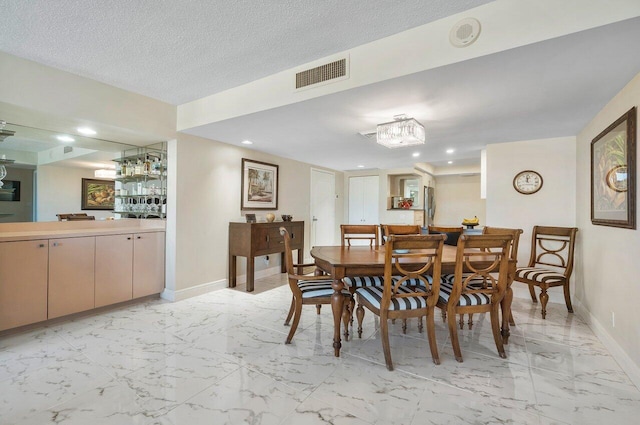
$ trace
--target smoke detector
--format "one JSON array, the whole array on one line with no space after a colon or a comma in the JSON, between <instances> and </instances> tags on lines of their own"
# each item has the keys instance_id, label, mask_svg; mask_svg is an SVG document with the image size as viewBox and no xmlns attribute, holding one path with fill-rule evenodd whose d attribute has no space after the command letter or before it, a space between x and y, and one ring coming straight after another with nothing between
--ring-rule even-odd
<instances>
[{"instance_id":1,"label":"smoke detector","mask_svg":"<svg viewBox=\"0 0 640 425\"><path fill-rule=\"evenodd\" d=\"M459 48L466 47L474 43L480 34L481 28L480 22L474 18L465 18L454 25L450 31L449 38L452 45Z\"/></svg>"}]
</instances>

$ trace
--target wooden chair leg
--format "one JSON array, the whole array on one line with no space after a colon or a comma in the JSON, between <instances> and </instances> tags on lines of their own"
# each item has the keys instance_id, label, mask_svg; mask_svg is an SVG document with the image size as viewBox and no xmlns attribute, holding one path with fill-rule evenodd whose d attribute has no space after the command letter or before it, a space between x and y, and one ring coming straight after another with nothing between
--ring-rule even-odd
<instances>
[{"instance_id":1,"label":"wooden chair leg","mask_svg":"<svg viewBox=\"0 0 640 425\"><path fill-rule=\"evenodd\" d=\"M403 334L406 334L407 324L407 319L403 319L402 324L402 328Z\"/></svg>"},{"instance_id":2,"label":"wooden chair leg","mask_svg":"<svg viewBox=\"0 0 640 425\"><path fill-rule=\"evenodd\" d=\"M317 315L320 315L321 311L322 304L321 306L321 304L317 304L316 307L317 311Z\"/></svg>"},{"instance_id":3,"label":"wooden chair leg","mask_svg":"<svg viewBox=\"0 0 640 425\"><path fill-rule=\"evenodd\" d=\"M569 282L567 282L563 285L564 291L565 302L569 313L573 313L573 311L570 294L570 289Z\"/></svg>"},{"instance_id":4,"label":"wooden chair leg","mask_svg":"<svg viewBox=\"0 0 640 425\"><path fill-rule=\"evenodd\" d=\"M441 314L443 322L447 323L447 312L445 308L444 308L442 309L441 310Z\"/></svg>"},{"instance_id":5,"label":"wooden chair leg","mask_svg":"<svg viewBox=\"0 0 640 425\"><path fill-rule=\"evenodd\" d=\"M289 333L285 342L286 344L290 344L295 333L297 329L301 315L302 307L302 300L294 300L295 306L294 310L293 321Z\"/></svg>"},{"instance_id":6,"label":"wooden chair leg","mask_svg":"<svg viewBox=\"0 0 640 425\"><path fill-rule=\"evenodd\" d=\"M357 332L358 330L358 337L361 338L362 332L362 325L364 317L364 308L359 304L356 310L356 313L358 325Z\"/></svg>"},{"instance_id":7,"label":"wooden chair leg","mask_svg":"<svg viewBox=\"0 0 640 425\"><path fill-rule=\"evenodd\" d=\"M423 317L419 317L418 320L418 327L419 333L422 333L423 331Z\"/></svg>"},{"instance_id":8,"label":"wooden chair leg","mask_svg":"<svg viewBox=\"0 0 640 425\"><path fill-rule=\"evenodd\" d=\"M462 331L464 328L464 314L460 314L459 317L459 321L458 319L459 325L459 327Z\"/></svg>"},{"instance_id":9,"label":"wooden chair leg","mask_svg":"<svg viewBox=\"0 0 640 425\"><path fill-rule=\"evenodd\" d=\"M293 315L295 307L295 300L293 296L292 297L289 313L288 311L288 313L287 317L284 323L285 326L288 326Z\"/></svg>"},{"instance_id":10,"label":"wooden chair leg","mask_svg":"<svg viewBox=\"0 0 640 425\"><path fill-rule=\"evenodd\" d=\"M350 334L349 333L349 327L351 315L350 310L351 310L350 306L350 302L349 300L345 300L342 319L344 328L344 336L345 340L348 340Z\"/></svg>"},{"instance_id":11,"label":"wooden chair leg","mask_svg":"<svg viewBox=\"0 0 640 425\"><path fill-rule=\"evenodd\" d=\"M504 348L502 335L500 329L499 308L499 304L497 304L490 310L491 319L491 323L492 331L498 352L501 358L506 358L506 354Z\"/></svg>"},{"instance_id":12,"label":"wooden chair leg","mask_svg":"<svg viewBox=\"0 0 640 425\"><path fill-rule=\"evenodd\" d=\"M534 285L530 284L528 285L529 289L529 290L532 300L533 303L537 303L537 299L536 297Z\"/></svg>"},{"instance_id":13,"label":"wooden chair leg","mask_svg":"<svg viewBox=\"0 0 640 425\"><path fill-rule=\"evenodd\" d=\"M541 286L540 300L542 309L542 318L546 320L546 307L548 302L548 298L547 289L545 286Z\"/></svg>"},{"instance_id":14,"label":"wooden chair leg","mask_svg":"<svg viewBox=\"0 0 640 425\"><path fill-rule=\"evenodd\" d=\"M459 362L463 361L461 350L458 338L457 330L456 315L454 311L448 312L448 324L450 333L450 337L452 346L456 360Z\"/></svg>"},{"instance_id":15,"label":"wooden chair leg","mask_svg":"<svg viewBox=\"0 0 640 425\"><path fill-rule=\"evenodd\" d=\"M513 313L511 311L510 313L509 322L510 326L516 326L516 324L513 317Z\"/></svg>"},{"instance_id":16,"label":"wooden chair leg","mask_svg":"<svg viewBox=\"0 0 640 425\"><path fill-rule=\"evenodd\" d=\"M353 293L349 303L350 305L350 322L351 326L353 326L354 318L353 319L353 314L355 310L355 296Z\"/></svg>"},{"instance_id":17,"label":"wooden chair leg","mask_svg":"<svg viewBox=\"0 0 640 425\"><path fill-rule=\"evenodd\" d=\"M435 331L434 313L435 313L433 309L431 309L428 314L426 318L427 326L427 335L432 357L434 364L439 365L440 361L437 346ZM420 322L422 322L422 318L420 318Z\"/></svg>"},{"instance_id":18,"label":"wooden chair leg","mask_svg":"<svg viewBox=\"0 0 640 425\"><path fill-rule=\"evenodd\" d=\"M391 356L389 339L388 324L388 320L386 316L380 316L380 321L381 337L386 366L389 371L393 371L393 366Z\"/></svg>"},{"instance_id":19,"label":"wooden chair leg","mask_svg":"<svg viewBox=\"0 0 640 425\"><path fill-rule=\"evenodd\" d=\"M471 330L473 326L473 314L469 313L471 314L468 314L468 320L467 325L468 323L468 329Z\"/></svg>"}]
</instances>

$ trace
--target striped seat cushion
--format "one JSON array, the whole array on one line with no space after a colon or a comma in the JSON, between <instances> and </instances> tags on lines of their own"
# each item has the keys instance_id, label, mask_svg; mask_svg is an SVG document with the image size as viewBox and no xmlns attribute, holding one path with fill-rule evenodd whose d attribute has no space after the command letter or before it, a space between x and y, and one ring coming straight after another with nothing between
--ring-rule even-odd
<instances>
[{"instance_id":1,"label":"striped seat cushion","mask_svg":"<svg viewBox=\"0 0 640 425\"><path fill-rule=\"evenodd\" d=\"M485 294L481 293L475 293L471 294L462 294L459 301L458 306L468 306L483 305L490 304L491 300L489 296ZM452 291L453 285L446 282L442 282L440 286L440 294L439 299L441 303L448 303L450 296Z\"/></svg>"},{"instance_id":2,"label":"striped seat cushion","mask_svg":"<svg viewBox=\"0 0 640 425\"><path fill-rule=\"evenodd\" d=\"M563 283L565 280L564 274L548 269L529 267L522 268L518 268L516 271L516 279L520 278L537 282L546 283Z\"/></svg>"},{"instance_id":3,"label":"striped seat cushion","mask_svg":"<svg viewBox=\"0 0 640 425\"><path fill-rule=\"evenodd\" d=\"M426 297L422 296L415 296L417 297L401 298L392 298L392 302L390 306L390 310L408 310L413 309L426 308L427 304ZM357 289L356 293L367 301L373 306L379 310L381 301L383 295L383 287L366 287ZM414 292L406 286L400 286L397 293L410 294Z\"/></svg>"},{"instance_id":4,"label":"striped seat cushion","mask_svg":"<svg viewBox=\"0 0 640 425\"><path fill-rule=\"evenodd\" d=\"M384 286L384 276L357 276L355 277L345 277L343 281L346 287L351 288L373 287L378 286ZM424 286L423 282L418 279L413 279L413 278L404 283L405 285L412 286ZM400 276L393 276L392 278L395 283L402 277ZM424 277L426 277L429 283L433 282L432 281L432 277L428 275Z\"/></svg>"},{"instance_id":5,"label":"striped seat cushion","mask_svg":"<svg viewBox=\"0 0 640 425\"><path fill-rule=\"evenodd\" d=\"M301 280L297 283L302 293L302 297L306 299L310 298L327 297L332 295L334 291L331 285L333 281L329 280L323 281L325 280L309 281ZM342 294L349 296L350 292L346 289L343 289Z\"/></svg>"}]
</instances>

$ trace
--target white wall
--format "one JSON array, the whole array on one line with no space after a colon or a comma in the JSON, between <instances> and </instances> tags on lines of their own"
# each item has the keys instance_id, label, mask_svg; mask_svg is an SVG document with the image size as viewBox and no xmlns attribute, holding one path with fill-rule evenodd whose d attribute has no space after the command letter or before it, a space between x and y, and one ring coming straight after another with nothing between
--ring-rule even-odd
<instances>
[{"instance_id":1,"label":"white wall","mask_svg":"<svg viewBox=\"0 0 640 425\"><path fill-rule=\"evenodd\" d=\"M593 325L615 341L633 363L640 371L640 310L637 303L640 298L640 286L638 279L640 268L638 257L640 250L640 237L638 230L634 230L592 225L590 218L590 145L594 137L634 106L640 105L640 73L626 87L605 106L581 132L577 138L577 224L580 229L575 274L577 278L576 297L589 314ZM611 320L612 312L615 313L615 328ZM635 138L640 143L640 132Z\"/></svg>"},{"instance_id":2,"label":"white wall","mask_svg":"<svg viewBox=\"0 0 640 425\"><path fill-rule=\"evenodd\" d=\"M169 289L179 291L199 285L222 281L228 277L228 229L230 221L244 221L244 212L240 210L241 176L241 161L242 157L279 165L279 198L277 211L248 211L256 214L259 221L269 212L275 213L278 218L282 214L291 214L294 221L305 221L305 258L309 254L310 206L310 181L311 165L188 135L179 134L176 146L176 219L175 247L176 257L175 281ZM343 184L343 173L336 172L336 191L338 195L336 223L341 223L343 206L340 188ZM265 265L261 259L256 260L256 271L280 266L279 255L271 255L269 265ZM245 273L245 261L241 256L238 260L238 276Z\"/></svg>"},{"instance_id":3,"label":"white wall","mask_svg":"<svg viewBox=\"0 0 640 425\"><path fill-rule=\"evenodd\" d=\"M470 176L462 175L440 175L435 177L437 188L435 192L436 202L436 211L434 219L434 224L439 225L452 225L457 226L461 224L464 218L472 218L477 215L481 225L486 225L486 204L485 200L480 198L480 174L475 174Z\"/></svg>"},{"instance_id":4,"label":"white wall","mask_svg":"<svg viewBox=\"0 0 640 425\"><path fill-rule=\"evenodd\" d=\"M524 232L521 236L518 255L518 266L528 265L532 227L536 225L574 227L576 223L576 203L575 199L576 185L576 143L574 137L548 139L495 144L487 145L487 178L486 225L513 228L521 228ZM522 170L535 170L543 177L543 185L539 192L529 195L520 194L513 188L513 177ZM513 286L515 296L530 298L527 287L516 282ZM550 302L565 303L561 288L549 291ZM576 274L571 279L573 288ZM580 230L577 238L581 238Z\"/></svg>"},{"instance_id":5,"label":"white wall","mask_svg":"<svg viewBox=\"0 0 640 425\"><path fill-rule=\"evenodd\" d=\"M38 167L37 178L37 203L38 207L36 221L57 221L56 214L63 213L78 213L83 212L95 216L97 220L113 216L112 211L92 210L81 210L81 198L82 178L89 178L94 179L94 170L83 168L63 167L46 165Z\"/></svg>"}]
</instances>

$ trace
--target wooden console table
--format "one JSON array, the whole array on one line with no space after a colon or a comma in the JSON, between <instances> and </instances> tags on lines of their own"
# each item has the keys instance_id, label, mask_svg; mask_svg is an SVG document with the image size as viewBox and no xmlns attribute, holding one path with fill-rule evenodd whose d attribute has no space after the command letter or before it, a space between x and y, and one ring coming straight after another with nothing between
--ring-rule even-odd
<instances>
[{"instance_id":1,"label":"wooden console table","mask_svg":"<svg viewBox=\"0 0 640 425\"><path fill-rule=\"evenodd\" d=\"M251 223L229 222L229 287L236 287L236 270L237 256L247 257L246 286L246 292L252 292L254 288L255 257L276 253L281 253L281 271L285 273L284 254L284 241L279 232L280 227L286 227L291 237L291 249L298 249L298 263L303 263L304 234L304 221L293 221L289 222Z\"/></svg>"}]
</instances>

